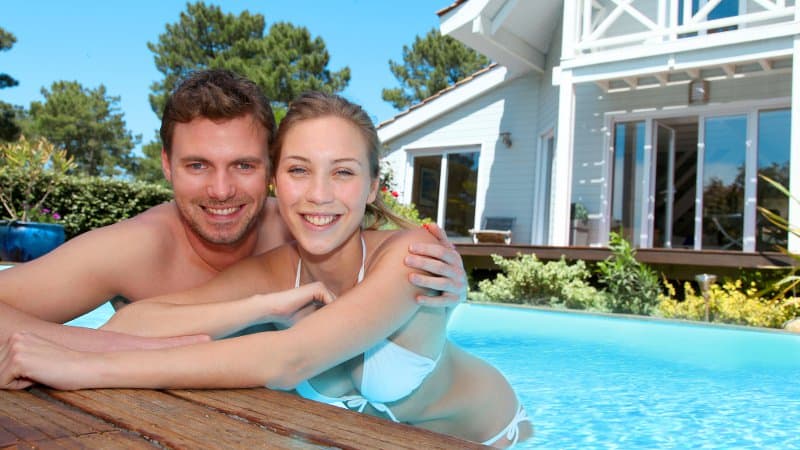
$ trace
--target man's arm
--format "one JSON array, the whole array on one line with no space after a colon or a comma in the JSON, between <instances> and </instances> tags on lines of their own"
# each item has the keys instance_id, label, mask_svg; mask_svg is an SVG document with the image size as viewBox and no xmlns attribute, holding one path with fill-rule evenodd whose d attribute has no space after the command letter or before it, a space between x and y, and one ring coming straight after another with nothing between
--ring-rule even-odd
<instances>
[{"instance_id":1,"label":"man's arm","mask_svg":"<svg viewBox=\"0 0 800 450\"><path fill-rule=\"evenodd\" d=\"M428 306L439 307L449 307L454 306L467 299L468 284L466 274L460 254L455 250L455 246L448 240L444 231L435 224L427 224L422 226L439 240L439 244L423 243L415 243L409 246L409 254L405 259L405 263L408 267L417 269L434 274L430 276L416 273L410 275L409 281L416 286L440 292L438 296L417 295L416 299L418 303Z\"/></svg>"}]
</instances>

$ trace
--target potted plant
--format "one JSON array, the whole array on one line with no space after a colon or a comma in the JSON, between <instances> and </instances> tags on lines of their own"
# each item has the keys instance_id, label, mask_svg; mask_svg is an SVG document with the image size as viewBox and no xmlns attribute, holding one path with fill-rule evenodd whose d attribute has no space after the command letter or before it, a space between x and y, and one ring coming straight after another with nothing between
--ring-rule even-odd
<instances>
[{"instance_id":1,"label":"potted plant","mask_svg":"<svg viewBox=\"0 0 800 450\"><path fill-rule=\"evenodd\" d=\"M63 243L65 238L63 226L57 223L61 218L58 213L47 208L46 201L55 188L57 183L74 165L73 158L68 156L66 152L43 138L28 142L23 136L18 141L0 144L0 175L6 180L0 189L0 198L4 211L5 220L0 220L0 260L20 262L28 261L44 254Z\"/></svg>"},{"instance_id":2,"label":"potted plant","mask_svg":"<svg viewBox=\"0 0 800 450\"><path fill-rule=\"evenodd\" d=\"M588 211L582 203L572 203L571 208L571 245L580 246L586 246L589 242L589 229L588 224L589 218Z\"/></svg>"}]
</instances>

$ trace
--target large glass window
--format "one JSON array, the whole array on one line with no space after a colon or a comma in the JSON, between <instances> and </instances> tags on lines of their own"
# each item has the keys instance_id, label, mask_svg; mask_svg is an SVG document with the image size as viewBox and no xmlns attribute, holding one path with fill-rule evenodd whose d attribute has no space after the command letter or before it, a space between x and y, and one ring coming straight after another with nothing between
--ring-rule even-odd
<instances>
[{"instance_id":1,"label":"large glass window","mask_svg":"<svg viewBox=\"0 0 800 450\"><path fill-rule=\"evenodd\" d=\"M412 202L416 205L421 216L429 218L441 224L449 236L469 236L469 229L474 228L479 152L466 152L462 153L451 153L429 156L414 157L414 177L412 193Z\"/></svg>"},{"instance_id":2,"label":"large glass window","mask_svg":"<svg viewBox=\"0 0 800 450\"><path fill-rule=\"evenodd\" d=\"M639 244L640 226L642 206L641 183L644 173L644 155L645 121L618 123L615 127L612 206L611 231L620 233L630 242Z\"/></svg>"},{"instance_id":3,"label":"large glass window","mask_svg":"<svg viewBox=\"0 0 800 450\"><path fill-rule=\"evenodd\" d=\"M789 183L790 137L790 109L782 109L781 110L763 111L758 114L758 173L779 183L788 189ZM787 233L769 222L762 214L758 213L756 219L756 251L775 251L779 246L785 248L787 244ZM788 220L788 214L789 202L787 197L767 182L759 178L757 182L757 205Z\"/></svg>"},{"instance_id":4,"label":"large glass window","mask_svg":"<svg viewBox=\"0 0 800 450\"><path fill-rule=\"evenodd\" d=\"M744 215L744 192L747 120L745 115L708 118L705 122L705 150L703 164L703 227L702 248L707 249L712 248L734 250L742 250Z\"/></svg>"}]
</instances>

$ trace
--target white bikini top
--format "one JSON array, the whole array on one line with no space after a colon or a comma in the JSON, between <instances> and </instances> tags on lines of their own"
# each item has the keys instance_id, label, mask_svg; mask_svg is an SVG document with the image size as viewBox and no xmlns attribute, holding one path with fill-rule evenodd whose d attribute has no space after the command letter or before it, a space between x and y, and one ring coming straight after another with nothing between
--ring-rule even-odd
<instances>
[{"instance_id":1,"label":"white bikini top","mask_svg":"<svg viewBox=\"0 0 800 450\"><path fill-rule=\"evenodd\" d=\"M364 353L361 385L359 394L340 397L330 397L320 393L306 380L300 383L296 388L297 392L305 398L363 412L367 404L379 411L386 413L393 421L399 422L385 403L396 401L409 395L422 384L425 379L435 368L440 358L434 360L418 354L396 344L388 339L384 339ZM366 246L362 235L361 239L362 261L358 276L357 282L361 282L364 276L366 255ZM302 260L298 260L295 287L299 287Z\"/></svg>"}]
</instances>

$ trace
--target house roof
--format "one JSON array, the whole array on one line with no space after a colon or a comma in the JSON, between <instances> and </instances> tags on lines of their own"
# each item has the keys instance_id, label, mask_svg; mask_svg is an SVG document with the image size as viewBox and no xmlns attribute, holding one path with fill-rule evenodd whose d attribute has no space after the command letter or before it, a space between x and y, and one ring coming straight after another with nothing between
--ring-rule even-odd
<instances>
[{"instance_id":1,"label":"house roof","mask_svg":"<svg viewBox=\"0 0 800 450\"><path fill-rule=\"evenodd\" d=\"M393 122L417 109L422 107L447 93L452 91L466 84L498 67L498 63L492 63L484 68L479 70L465 78L437 92L404 110L393 117L378 124L377 128L380 128Z\"/></svg>"},{"instance_id":2,"label":"house roof","mask_svg":"<svg viewBox=\"0 0 800 450\"><path fill-rule=\"evenodd\" d=\"M435 119L469 101L495 88L512 78L505 66L493 63L488 66L459 81L448 87L439 91L391 118L378 124L377 129L381 142L387 142L410 131L431 120Z\"/></svg>"},{"instance_id":3,"label":"house roof","mask_svg":"<svg viewBox=\"0 0 800 450\"><path fill-rule=\"evenodd\" d=\"M468 0L455 0L452 4L437 11L436 14L440 17L444 15L448 12L456 8L460 5L464 3Z\"/></svg>"}]
</instances>

